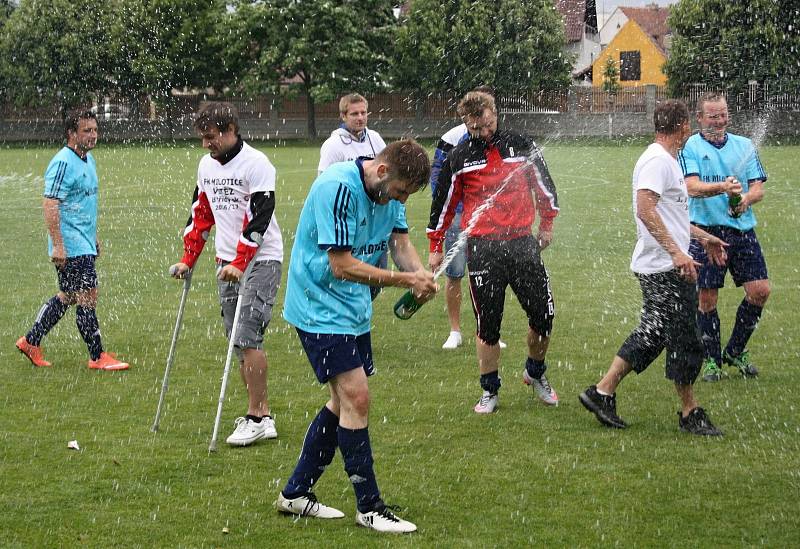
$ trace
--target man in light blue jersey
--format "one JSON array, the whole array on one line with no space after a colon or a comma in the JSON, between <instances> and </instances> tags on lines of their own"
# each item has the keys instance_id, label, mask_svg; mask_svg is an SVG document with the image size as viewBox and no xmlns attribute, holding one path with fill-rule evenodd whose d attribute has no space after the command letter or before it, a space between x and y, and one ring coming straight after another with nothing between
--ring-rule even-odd
<instances>
[{"instance_id":1,"label":"man in light blue jersey","mask_svg":"<svg viewBox=\"0 0 800 549\"><path fill-rule=\"evenodd\" d=\"M356 524L382 532L412 532L417 526L394 515L381 499L374 473L368 430L369 392L367 377L374 373L370 328L372 309L369 288L389 286L410 288L419 303L429 301L438 289L431 272L425 271L409 238L403 205L409 196L427 185L430 169L426 152L414 140L402 140L389 145L373 159L361 158L354 161L335 164L322 173L314 182L301 212L290 261L284 312L285 319L294 326L319 382L329 385L330 398L309 426L296 468L278 497L277 506L280 512L320 518L342 518L344 513L318 502L312 488L339 448L357 499ZM377 268L379 257L388 250L400 272Z\"/></svg>"},{"instance_id":2,"label":"man in light blue jersey","mask_svg":"<svg viewBox=\"0 0 800 549\"><path fill-rule=\"evenodd\" d=\"M693 240L690 253L702 266L698 276L699 298L698 325L702 333L704 348L703 380L718 381L723 377L722 362L735 366L743 377L755 377L759 372L751 362L746 346L757 325L770 292L766 263L755 232L756 218L751 206L761 201L764 195L763 183L768 179L751 139L726 132L729 121L728 107L723 94L710 92L698 99L697 116L701 131L688 140L679 157L690 198L690 219L694 225L728 243L728 263L723 266L714 265L697 242ZM743 286L745 295L738 308L732 332L724 351L721 347L720 318L717 311L718 293L729 270L736 286ZM728 201L732 195L740 199L738 206L731 208Z\"/></svg>"},{"instance_id":3,"label":"man in light blue jersey","mask_svg":"<svg viewBox=\"0 0 800 549\"><path fill-rule=\"evenodd\" d=\"M97 236L97 203L98 181L94 159L90 152L97 144L97 122L94 112L77 110L70 113L65 120L66 145L52 159L45 173L45 187L43 205L45 221L49 235L49 256L56 269L60 291L42 306L30 331L16 341L16 348L37 367L48 367L52 364L44 359L41 341L63 316L70 305L76 305L76 322L78 329L88 348L90 357L87 367L102 370L126 370L130 365L117 359L114 353L104 353L96 311L98 281L94 263L100 251Z\"/></svg>"}]
</instances>

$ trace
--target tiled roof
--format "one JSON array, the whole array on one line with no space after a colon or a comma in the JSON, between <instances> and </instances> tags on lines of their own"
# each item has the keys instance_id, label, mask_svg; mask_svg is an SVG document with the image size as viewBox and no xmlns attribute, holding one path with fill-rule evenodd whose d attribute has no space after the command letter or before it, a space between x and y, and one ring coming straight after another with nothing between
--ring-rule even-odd
<instances>
[{"instance_id":1,"label":"tiled roof","mask_svg":"<svg viewBox=\"0 0 800 549\"><path fill-rule=\"evenodd\" d=\"M646 33L651 36L658 46L665 51L665 44L664 37L671 32L667 23L667 18L669 14L669 7L660 7L653 4L646 7L639 8L627 7L620 7L621 10L629 20L634 20L642 29Z\"/></svg>"},{"instance_id":2,"label":"tiled roof","mask_svg":"<svg viewBox=\"0 0 800 549\"><path fill-rule=\"evenodd\" d=\"M556 0L556 8L562 16L565 26L565 35L568 43L581 41L583 37L584 26L585 22L586 0Z\"/></svg>"}]
</instances>

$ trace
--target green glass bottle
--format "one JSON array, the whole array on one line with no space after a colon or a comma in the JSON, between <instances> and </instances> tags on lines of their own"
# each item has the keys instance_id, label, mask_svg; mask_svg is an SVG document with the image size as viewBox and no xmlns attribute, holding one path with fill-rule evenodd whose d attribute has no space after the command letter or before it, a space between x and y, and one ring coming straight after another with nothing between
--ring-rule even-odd
<instances>
[{"instance_id":1,"label":"green glass bottle","mask_svg":"<svg viewBox=\"0 0 800 549\"><path fill-rule=\"evenodd\" d=\"M422 304L416 301L411 291L409 290L398 300L394 307L394 313L399 319L406 320L410 319L422 306Z\"/></svg>"},{"instance_id":2,"label":"green glass bottle","mask_svg":"<svg viewBox=\"0 0 800 549\"><path fill-rule=\"evenodd\" d=\"M735 218L740 217L741 213L737 212L736 209L741 202L742 198L741 194L733 194L728 196L728 213L730 217Z\"/></svg>"}]
</instances>

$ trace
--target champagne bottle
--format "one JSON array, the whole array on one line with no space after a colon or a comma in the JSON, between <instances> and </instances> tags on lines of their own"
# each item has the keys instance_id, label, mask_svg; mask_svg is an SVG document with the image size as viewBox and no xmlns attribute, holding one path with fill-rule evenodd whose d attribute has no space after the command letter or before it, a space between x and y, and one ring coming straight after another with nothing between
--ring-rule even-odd
<instances>
[{"instance_id":1,"label":"champagne bottle","mask_svg":"<svg viewBox=\"0 0 800 549\"><path fill-rule=\"evenodd\" d=\"M741 202L742 198L741 194L735 194L729 195L728 200L728 213L730 217L735 218L740 217L741 213L737 212L736 209Z\"/></svg>"},{"instance_id":2,"label":"champagne bottle","mask_svg":"<svg viewBox=\"0 0 800 549\"><path fill-rule=\"evenodd\" d=\"M409 290L397 301L394 307L394 313L399 319L406 320L410 319L422 306L414 297L411 291Z\"/></svg>"}]
</instances>

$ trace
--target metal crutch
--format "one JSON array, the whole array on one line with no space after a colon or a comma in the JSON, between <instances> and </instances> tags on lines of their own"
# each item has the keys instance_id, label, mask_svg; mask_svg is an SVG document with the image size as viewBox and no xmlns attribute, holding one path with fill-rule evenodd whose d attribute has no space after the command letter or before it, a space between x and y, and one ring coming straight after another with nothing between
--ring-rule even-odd
<instances>
[{"instance_id":1,"label":"metal crutch","mask_svg":"<svg viewBox=\"0 0 800 549\"><path fill-rule=\"evenodd\" d=\"M176 346L181 326L184 309L191 283L192 271L190 268L185 275L183 288L175 326L169 351L158 404L154 422L151 428L152 433L158 431L161 413L164 400L168 387L170 371L174 360Z\"/></svg>"},{"instance_id":2,"label":"metal crutch","mask_svg":"<svg viewBox=\"0 0 800 549\"><path fill-rule=\"evenodd\" d=\"M256 243L258 247L252 259L241 277L233 323L229 339L228 350L222 380L217 410L212 436L209 447L209 452L216 452L216 445L223 405L230 368L236 335L240 316L243 293L251 271L256 262L256 258L263 242L263 236L254 232L250 236L252 241Z\"/></svg>"}]
</instances>

